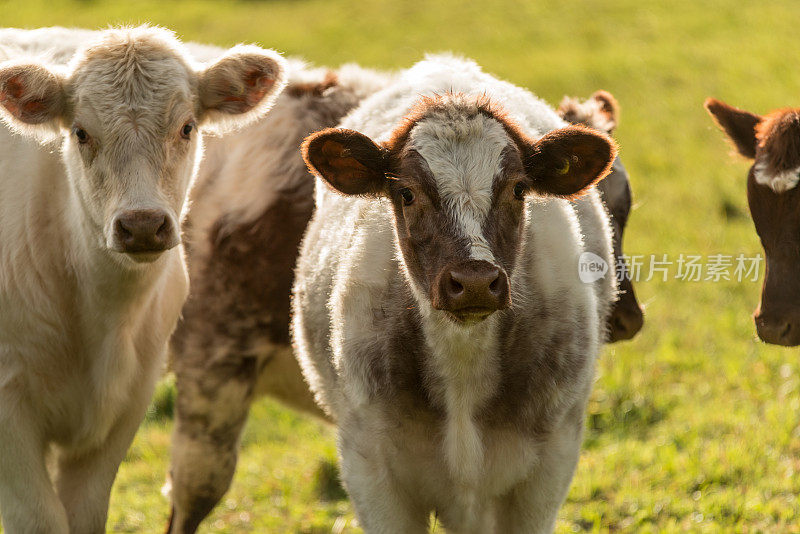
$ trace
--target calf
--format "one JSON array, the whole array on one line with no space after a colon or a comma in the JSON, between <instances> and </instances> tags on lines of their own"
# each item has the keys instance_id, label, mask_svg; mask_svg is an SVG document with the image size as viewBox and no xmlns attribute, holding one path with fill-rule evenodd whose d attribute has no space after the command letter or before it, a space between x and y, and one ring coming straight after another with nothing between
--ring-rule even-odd
<instances>
[{"instance_id":1,"label":"calf","mask_svg":"<svg viewBox=\"0 0 800 534\"><path fill-rule=\"evenodd\" d=\"M614 276L603 277L597 286L579 281L578 260L586 250L577 206L567 200L585 193L608 172L617 152L613 141L602 133L579 126L567 126L546 104L519 88L483 73L474 62L436 55L422 61L348 115L338 129L323 130L307 138L302 151L311 171L318 176L315 211L302 244L294 288L292 328L299 361L319 404L337 421L343 479L365 532L427 532L429 513L435 511L444 528L459 532L545 532L553 529L557 510L565 496L578 458L584 413L604 323L616 289ZM580 210L595 217L587 237L603 261L612 262L611 238L605 213L596 194Z\"/></svg>"},{"instance_id":2,"label":"calf","mask_svg":"<svg viewBox=\"0 0 800 534\"><path fill-rule=\"evenodd\" d=\"M384 75L349 65L334 71L310 67L297 60L288 61L288 85L267 117L236 134L209 142L192 196L192 207L187 220L186 240L191 292L171 345L177 390L176 415L168 489L171 493L172 511L168 532L193 532L228 489L235 469L240 436L252 401L260 394L269 394L295 408L323 416L308 389L292 351L289 338L289 305L297 250L313 208L313 177L309 174L298 149L304 138L313 131L334 125L361 100L387 82Z\"/></svg>"},{"instance_id":3,"label":"calf","mask_svg":"<svg viewBox=\"0 0 800 534\"><path fill-rule=\"evenodd\" d=\"M747 177L747 196L751 215L765 253L766 261L766 274L763 285L760 303L753 315L759 337L767 343L788 346L800 346L800 283L797 278L800 270L800 191L797 187L800 176L800 109L781 109L762 116L738 109L714 99L707 99L704 106L732 142L740 154L753 161Z\"/></svg>"},{"instance_id":4,"label":"calf","mask_svg":"<svg viewBox=\"0 0 800 534\"><path fill-rule=\"evenodd\" d=\"M142 419L188 288L180 241L180 219L202 149L202 133L246 124L266 111L284 83L283 61L276 53L253 47L236 47L208 68L198 68L171 32L159 28L143 27L106 30L95 35L64 65L17 57L0 65L0 224L0 506L4 528L9 532L88 533L104 531L109 495L116 471ZM3 52L7 57L24 48L5 42Z\"/></svg>"},{"instance_id":5,"label":"calf","mask_svg":"<svg viewBox=\"0 0 800 534\"><path fill-rule=\"evenodd\" d=\"M643 311L637 300L622 249L623 234L631 208L632 196L628 174L619 157L617 157L608 176L597 185L609 215L613 232L613 239L615 266L619 274L619 299L614 303L608 323L608 341L613 342L632 339L643 327ZM605 91L598 91L582 102L573 98L565 97L556 112L564 119L573 124L582 124L611 135L618 124L618 104L612 95Z\"/></svg>"}]
</instances>

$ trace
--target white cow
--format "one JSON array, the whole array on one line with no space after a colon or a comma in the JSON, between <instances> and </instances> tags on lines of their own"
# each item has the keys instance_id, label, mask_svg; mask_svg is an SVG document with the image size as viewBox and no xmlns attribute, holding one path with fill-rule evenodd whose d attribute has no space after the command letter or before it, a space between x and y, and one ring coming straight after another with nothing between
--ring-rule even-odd
<instances>
[{"instance_id":1,"label":"white cow","mask_svg":"<svg viewBox=\"0 0 800 534\"><path fill-rule=\"evenodd\" d=\"M463 533L550 532L567 491L579 455L584 413L605 320L616 291L613 275L588 284L579 280L579 257L590 250L610 265L613 260L608 219L592 186L608 172L617 152L613 140L595 130L567 125L549 107L528 92L483 73L474 62L439 55L416 64L388 88L367 99L336 128L318 132L307 139L302 150L310 168L317 175L316 208L301 249L294 288L292 329L300 363L320 405L337 421L343 479L366 533L427 533L429 513L435 511L444 528ZM590 191L577 205L568 200ZM582 228L578 212L588 221Z\"/></svg>"},{"instance_id":2,"label":"white cow","mask_svg":"<svg viewBox=\"0 0 800 534\"><path fill-rule=\"evenodd\" d=\"M248 123L265 113L284 84L284 62L276 53L251 46L236 47L206 69L193 62L173 34L157 27L110 29L95 35L66 64L54 53L49 64L47 50L26 47L13 39L25 35L17 31L0 34L2 54L10 60L0 64L0 281L0 512L7 532L90 533L104 531L109 495L116 471L142 419L188 288L180 241L180 220L186 206L186 196L202 152L202 132L219 132Z\"/></svg>"}]
</instances>

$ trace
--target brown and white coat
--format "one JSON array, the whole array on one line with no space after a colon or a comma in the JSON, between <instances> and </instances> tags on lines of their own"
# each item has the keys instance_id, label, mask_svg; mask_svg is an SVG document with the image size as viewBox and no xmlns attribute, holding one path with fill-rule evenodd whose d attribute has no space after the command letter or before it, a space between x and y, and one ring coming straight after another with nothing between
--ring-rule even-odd
<instances>
[{"instance_id":1,"label":"brown and white coat","mask_svg":"<svg viewBox=\"0 0 800 534\"><path fill-rule=\"evenodd\" d=\"M308 163L318 175L315 212L303 242L294 290L292 327L299 360L318 402L338 423L343 479L366 532L426 532L429 513L435 510L444 527L459 532L549 532L568 487L578 458L585 408L607 313L617 292L612 276L594 285L579 282L577 261L586 248L575 206L567 198L586 191L607 172L615 155L615 144L603 135L581 127L568 127L551 109L528 92L483 73L473 62L439 55L418 63L387 88L369 98L336 129L312 135L303 147ZM598 244L597 254L612 264L611 241L607 218L595 194L593 212L600 222L586 241Z\"/></svg>"}]
</instances>

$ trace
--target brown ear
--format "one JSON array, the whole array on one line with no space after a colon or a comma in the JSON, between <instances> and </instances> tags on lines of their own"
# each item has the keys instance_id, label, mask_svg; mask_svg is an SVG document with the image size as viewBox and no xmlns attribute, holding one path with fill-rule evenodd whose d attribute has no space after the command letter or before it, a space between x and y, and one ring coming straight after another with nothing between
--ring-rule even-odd
<instances>
[{"instance_id":1,"label":"brown ear","mask_svg":"<svg viewBox=\"0 0 800 534\"><path fill-rule=\"evenodd\" d=\"M576 98L565 96L556 112L565 120L573 124L582 124L609 134L617 127L619 119L619 107L615 98L608 91L600 90L593 93L586 101L581 102Z\"/></svg>"},{"instance_id":2,"label":"brown ear","mask_svg":"<svg viewBox=\"0 0 800 534\"><path fill-rule=\"evenodd\" d=\"M708 98L704 104L705 109L711 114L715 121L733 143L740 154L751 159L755 159L757 142L756 135L756 127L761 122L762 117L746 111L735 108L713 98Z\"/></svg>"},{"instance_id":3,"label":"brown ear","mask_svg":"<svg viewBox=\"0 0 800 534\"><path fill-rule=\"evenodd\" d=\"M582 126L571 126L566 128L551 131L536 142L531 153L526 159L526 169L531 182L532 189L542 195L566 198L573 198L579 196L597 182L607 175L616 156L617 150L615 142L606 135Z\"/></svg>"},{"instance_id":4,"label":"brown ear","mask_svg":"<svg viewBox=\"0 0 800 534\"><path fill-rule=\"evenodd\" d=\"M313 134L306 138L301 149L303 157L310 171L320 176L336 190L346 195L356 195L377 196L385 193L387 184L386 173L388 169L388 150L377 145L368 137L356 131L344 129L328 129Z\"/></svg>"}]
</instances>

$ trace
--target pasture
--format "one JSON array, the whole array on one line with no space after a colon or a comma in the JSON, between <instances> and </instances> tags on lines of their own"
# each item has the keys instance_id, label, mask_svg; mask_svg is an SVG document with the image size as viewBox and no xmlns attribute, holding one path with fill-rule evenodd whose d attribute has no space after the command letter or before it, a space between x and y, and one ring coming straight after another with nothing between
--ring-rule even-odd
<instances>
[{"instance_id":1,"label":"pasture","mask_svg":"<svg viewBox=\"0 0 800 534\"><path fill-rule=\"evenodd\" d=\"M451 50L474 58L488 71L528 88L554 105L566 94L585 97L601 87L615 95L621 106L621 122L616 134L634 189L635 203L625 238L625 253L645 256L644 279L651 254L673 261L666 282L658 275L635 286L646 309L645 327L635 340L607 347L599 361L596 385L588 408L584 451L569 496L560 514L557 532L800 532L800 365L796 350L766 346L757 340L750 315L758 301L760 282L675 280L679 255L754 255L762 251L748 215L745 197L746 162L734 157L701 105L708 95L756 112L800 104L800 71L796 67L800 5L789 0L761 3L726 0L651 2L638 0L513 2L509 0L420 2L389 0L151 1L105 4L98 1L0 1L2 26L31 27L57 25L97 28L111 24L150 22L172 27L182 39L225 45L251 41L324 66L354 61L377 68L406 68L428 51ZM358 532L349 503L335 482L334 432L324 425L264 399L256 404L244 435L241 458L232 489L201 531L286 533ZM160 532L166 523L169 503L159 494L168 461L173 389L168 378L159 387L151 409L119 473L111 499L108 529L114 532Z\"/></svg>"}]
</instances>

